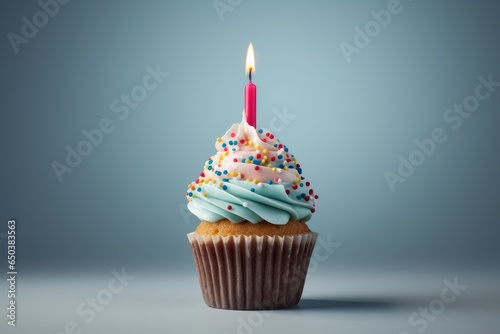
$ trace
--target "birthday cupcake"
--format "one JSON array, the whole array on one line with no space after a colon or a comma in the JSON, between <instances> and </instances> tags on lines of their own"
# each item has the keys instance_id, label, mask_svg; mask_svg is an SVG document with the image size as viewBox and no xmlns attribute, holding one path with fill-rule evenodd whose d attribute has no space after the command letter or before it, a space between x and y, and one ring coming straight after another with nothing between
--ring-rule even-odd
<instances>
[{"instance_id":1,"label":"birthday cupcake","mask_svg":"<svg viewBox=\"0 0 500 334\"><path fill-rule=\"evenodd\" d=\"M262 129L257 130L248 124L244 115L242 123L233 125L224 135L216 140L217 153L206 161L200 176L187 187L188 209L201 220L196 230L188 235L193 253L203 297L208 306L216 308L246 310L287 308L295 305L299 302L304 285L308 266L317 237L309 228L306 223L315 211L315 201L318 197L302 175L302 170L296 159L282 143L271 133Z\"/></svg>"}]
</instances>

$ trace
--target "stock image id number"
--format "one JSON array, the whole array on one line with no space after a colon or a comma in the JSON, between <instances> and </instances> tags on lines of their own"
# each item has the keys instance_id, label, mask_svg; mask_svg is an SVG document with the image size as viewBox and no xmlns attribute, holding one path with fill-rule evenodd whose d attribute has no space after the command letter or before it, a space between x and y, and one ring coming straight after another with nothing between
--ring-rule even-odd
<instances>
[{"instance_id":1,"label":"stock image id number","mask_svg":"<svg viewBox=\"0 0 500 334\"><path fill-rule=\"evenodd\" d=\"M15 224L16 224L15 220L9 220L8 223L7 241L8 247L8 260L9 268L10 272L15 270L16 258L16 249L15 245L16 241L15 232Z\"/></svg>"}]
</instances>

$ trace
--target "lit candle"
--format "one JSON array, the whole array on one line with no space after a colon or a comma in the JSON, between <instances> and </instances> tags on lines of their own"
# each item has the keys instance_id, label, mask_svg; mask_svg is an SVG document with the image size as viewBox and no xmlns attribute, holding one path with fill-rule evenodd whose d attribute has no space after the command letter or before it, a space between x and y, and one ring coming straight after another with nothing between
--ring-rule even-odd
<instances>
[{"instance_id":1,"label":"lit candle","mask_svg":"<svg viewBox=\"0 0 500 334\"><path fill-rule=\"evenodd\" d=\"M254 52L252 43L250 43L248 47L247 53L246 64L246 73L249 78L249 83L245 87L244 107L246 119L248 124L256 128L256 86L252 82L252 74L255 70Z\"/></svg>"}]
</instances>

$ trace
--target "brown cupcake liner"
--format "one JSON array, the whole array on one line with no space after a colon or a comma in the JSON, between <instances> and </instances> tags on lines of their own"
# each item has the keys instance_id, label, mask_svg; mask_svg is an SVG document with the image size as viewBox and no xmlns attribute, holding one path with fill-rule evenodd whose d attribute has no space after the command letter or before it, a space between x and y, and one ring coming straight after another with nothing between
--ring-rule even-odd
<instances>
[{"instance_id":1,"label":"brown cupcake liner","mask_svg":"<svg viewBox=\"0 0 500 334\"><path fill-rule=\"evenodd\" d=\"M309 263L318 234L313 232L305 234L288 236L210 236L193 233L187 234L193 253L203 297L207 305L214 308L240 310L256 310L285 308L295 306L301 298Z\"/></svg>"}]
</instances>

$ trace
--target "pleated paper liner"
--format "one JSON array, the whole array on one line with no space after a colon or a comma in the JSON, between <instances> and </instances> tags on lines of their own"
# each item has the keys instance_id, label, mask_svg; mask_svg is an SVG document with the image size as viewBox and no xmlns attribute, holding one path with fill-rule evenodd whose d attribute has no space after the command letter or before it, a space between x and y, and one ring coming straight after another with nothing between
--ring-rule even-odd
<instances>
[{"instance_id":1,"label":"pleated paper liner","mask_svg":"<svg viewBox=\"0 0 500 334\"><path fill-rule=\"evenodd\" d=\"M214 308L240 310L257 310L286 308L294 306L298 303L301 297L310 260L318 234L313 232L305 234L288 236L207 236L192 232L187 235L191 245L203 296L207 305Z\"/></svg>"}]
</instances>

